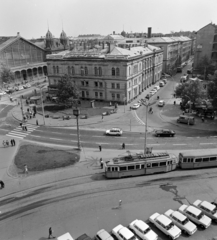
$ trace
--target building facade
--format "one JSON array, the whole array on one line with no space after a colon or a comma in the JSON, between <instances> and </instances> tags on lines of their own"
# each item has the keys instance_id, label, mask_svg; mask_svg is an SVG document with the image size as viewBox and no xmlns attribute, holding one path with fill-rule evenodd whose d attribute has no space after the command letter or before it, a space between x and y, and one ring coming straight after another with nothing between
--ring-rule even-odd
<instances>
[{"instance_id":1,"label":"building facade","mask_svg":"<svg viewBox=\"0 0 217 240\"><path fill-rule=\"evenodd\" d=\"M110 43L107 48L87 50L79 51L76 48L69 52L64 52L57 54L52 54L47 56L48 72L49 86L55 88L63 75L68 74L71 78L80 88L82 99L97 100L122 103L126 102L130 102L140 94L147 88L159 80L161 76L163 59L163 53L160 48L148 45L127 49L120 48Z\"/></svg>"},{"instance_id":2,"label":"building facade","mask_svg":"<svg viewBox=\"0 0 217 240\"><path fill-rule=\"evenodd\" d=\"M213 65L217 66L217 25L210 23L199 30L196 34L196 39L194 57L194 69L196 69L201 59L206 55L209 61L210 61L214 64Z\"/></svg>"},{"instance_id":3,"label":"building facade","mask_svg":"<svg viewBox=\"0 0 217 240\"><path fill-rule=\"evenodd\" d=\"M41 78L47 75L47 65L45 61L45 54L44 50L36 45L20 36L18 32L17 36L11 37L0 37L0 67L4 66L10 69L14 73L15 77L15 81L32 80Z\"/></svg>"}]
</instances>

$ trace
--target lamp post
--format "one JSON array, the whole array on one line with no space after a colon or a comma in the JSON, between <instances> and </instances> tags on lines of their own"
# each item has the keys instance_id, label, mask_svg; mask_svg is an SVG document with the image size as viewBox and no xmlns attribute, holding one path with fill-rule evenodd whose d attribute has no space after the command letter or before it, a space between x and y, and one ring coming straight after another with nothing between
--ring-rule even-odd
<instances>
[{"instance_id":1,"label":"lamp post","mask_svg":"<svg viewBox=\"0 0 217 240\"><path fill-rule=\"evenodd\" d=\"M124 114L125 112L125 103L126 99L125 94L121 95L123 96L124 106Z\"/></svg>"},{"instance_id":2,"label":"lamp post","mask_svg":"<svg viewBox=\"0 0 217 240\"><path fill-rule=\"evenodd\" d=\"M150 103L148 101L144 100L143 99L142 103L146 108L146 119L145 130L145 134L144 149L144 154L148 153L147 152L147 123L148 119L147 118L148 112L148 108L150 105Z\"/></svg>"},{"instance_id":3,"label":"lamp post","mask_svg":"<svg viewBox=\"0 0 217 240\"><path fill-rule=\"evenodd\" d=\"M40 93L42 105L43 118L44 124L45 126L45 117L44 110L43 99L42 92L42 88L38 87L39 90L40 88Z\"/></svg>"},{"instance_id":4,"label":"lamp post","mask_svg":"<svg viewBox=\"0 0 217 240\"><path fill-rule=\"evenodd\" d=\"M77 128L77 140L78 142L77 141L78 150L81 150L80 139L79 124L79 119L80 111L76 105L76 109L73 109L73 115L76 116Z\"/></svg>"}]
</instances>

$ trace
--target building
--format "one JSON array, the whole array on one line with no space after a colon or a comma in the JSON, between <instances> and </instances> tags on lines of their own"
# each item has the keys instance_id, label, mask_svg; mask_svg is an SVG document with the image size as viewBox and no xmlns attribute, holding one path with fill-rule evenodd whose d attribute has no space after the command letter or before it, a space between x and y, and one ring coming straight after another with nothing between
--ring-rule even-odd
<instances>
[{"instance_id":1,"label":"building","mask_svg":"<svg viewBox=\"0 0 217 240\"><path fill-rule=\"evenodd\" d=\"M213 24L214 23L210 23L197 31L196 36L195 50L194 57L194 69L196 69L201 59L206 55L209 61L211 61L216 67L217 63L217 25Z\"/></svg>"},{"instance_id":2,"label":"building","mask_svg":"<svg viewBox=\"0 0 217 240\"><path fill-rule=\"evenodd\" d=\"M47 75L47 65L45 61L45 53L44 49L38 46L22 37L17 32L17 36L9 37L0 37L0 61L1 65L3 65L11 70L15 75L15 81L31 80L38 79L42 78Z\"/></svg>"},{"instance_id":3,"label":"building","mask_svg":"<svg viewBox=\"0 0 217 240\"><path fill-rule=\"evenodd\" d=\"M161 49L157 47L145 44L145 45L128 49L124 49L116 46L113 44L106 44L108 45L103 45L99 48L87 49L84 44L83 50L74 48L72 51L65 51L61 53L48 55L47 57L49 84L50 89L57 88L58 80L60 80L63 75L68 74L71 78L79 87L81 91L81 99L98 100L123 103L126 102L130 102L140 94L147 88L159 80L161 76L163 59L163 53Z\"/></svg>"}]
</instances>

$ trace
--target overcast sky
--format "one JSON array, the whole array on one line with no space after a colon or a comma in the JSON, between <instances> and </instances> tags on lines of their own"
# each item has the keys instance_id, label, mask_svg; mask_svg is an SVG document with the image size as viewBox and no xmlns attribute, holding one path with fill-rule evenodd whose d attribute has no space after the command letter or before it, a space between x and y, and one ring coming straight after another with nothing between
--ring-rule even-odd
<instances>
[{"instance_id":1,"label":"overcast sky","mask_svg":"<svg viewBox=\"0 0 217 240\"><path fill-rule=\"evenodd\" d=\"M77 36L80 34L97 34L106 35L113 32L120 33L123 29L127 32L147 32L147 27L152 27L152 32L170 33L172 31L178 31L183 30L196 31L211 22L217 23L217 0L0 0L0 36L15 36L19 31L22 37L29 39L34 38L38 38L45 35L48 29L48 25L51 32L55 37L59 37L62 30L62 24L67 36Z\"/></svg>"}]
</instances>

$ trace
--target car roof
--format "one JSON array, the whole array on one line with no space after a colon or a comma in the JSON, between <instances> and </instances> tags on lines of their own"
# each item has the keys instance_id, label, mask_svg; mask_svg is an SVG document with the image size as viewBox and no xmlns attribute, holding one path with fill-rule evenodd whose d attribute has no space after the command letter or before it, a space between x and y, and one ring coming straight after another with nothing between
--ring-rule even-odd
<instances>
[{"instance_id":1,"label":"car roof","mask_svg":"<svg viewBox=\"0 0 217 240\"><path fill-rule=\"evenodd\" d=\"M98 234L97 235L101 237L99 238L106 240L104 239L108 239L112 240L113 238L106 230L102 229L96 233Z\"/></svg>"},{"instance_id":2,"label":"car roof","mask_svg":"<svg viewBox=\"0 0 217 240\"><path fill-rule=\"evenodd\" d=\"M75 239L78 240L93 240L86 234L84 234L82 235Z\"/></svg>"},{"instance_id":3,"label":"car roof","mask_svg":"<svg viewBox=\"0 0 217 240\"><path fill-rule=\"evenodd\" d=\"M122 130L120 128L114 127L115 128L111 128L111 130Z\"/></svg>"},{"instance_id":4,"label":"car roof","mask_svg":"<svg viewBox=\"0 0 217 240\"><path fill-rule=\"evenodd\" d=\"M124 237L128 239L134 236L134 235L128 228L124 227L119 230L119 231Z\"/></svg>"},{"instance_id":5,"label":"car roof","mask_svg":"<svg viewBox=\"0 0 217 240\"><path fill-rule=\"evenodd\" d=\"M185 220L186 218L186 216L185 216L181 213L177 211L174 211L172 214L173 216L177 218L181 221Z\"/></svg>"},{"instance_id":6,"label":"car roof","mask_svg":"<svg viewBox=\"0 0 217 240\"><path fill-rule=\"evenodd\" d=\"M197 216L201 213L201 210L200 210L193 206L189 206L186 210L191 212Z\"/></svg>"},{"instance_id":7,"label":"car roof","mask_svg":"<svg viewBox=\"0 0 217 240\"><path fill-rule=\"evenodd\" d=\"M144 231L148 228L150 227L144 222L140 220L136 220L134 224L139 227L142 231Z\"/></svg>"},{"instance_id":8,"label":"car roof","mask_svg":"<svg viewBox=\"0 0 217 240\"><path fill-rule=\"evenodd\" d=\"M158 220L165 226L169 225L171 222L171 220L167 217L163 215L159 215L161 216L157 217L157 221Z\"/></svg>"},{"instance_id":9,"label":"car roof","mask_svg":"<svg viewBox=\"0 0 217 240\"><path fill-rule=\"evenodd\" d=\"M213 210L215 209L215 206L207 201L204 201L200 204L203 206L212 211Z\"/></svg>"}]
</instances>

